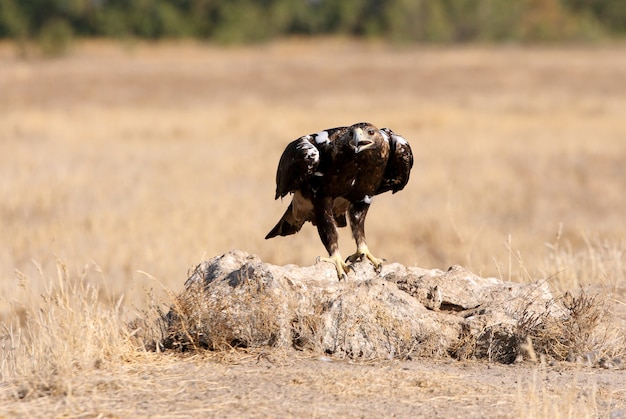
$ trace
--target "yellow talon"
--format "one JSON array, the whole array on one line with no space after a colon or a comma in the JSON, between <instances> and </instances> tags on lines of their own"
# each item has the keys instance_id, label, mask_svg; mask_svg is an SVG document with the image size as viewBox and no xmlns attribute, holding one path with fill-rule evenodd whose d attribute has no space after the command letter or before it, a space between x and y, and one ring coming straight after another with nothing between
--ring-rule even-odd
<instances>
[{"instance_id":1,"label":"yellow talon","mask_svg":"<svg viewBox=\"0 0 626 419\"><path fill-rule=\"evenodd\" d=\"M363 246L359 248L358 247L356 252L348 257L345 262L355 263L356 261L363 260L364 255L374 266L376 271L378 272L382 269L382 265L385 259L380 259L375 257L369 250L367 246Z\"/></svg>"},{"instance_id":2,"label":"yellow talon","mask_svg":"<svg viewBox=\"0 0 626 419\"><path fill-rule=\"evenodd\" d=\"M332 263L335 265L339 281L347 278L347 274L350 268L343 260L341 256L337 253L327 258L325 257L318 257L316 262L327 262Z\"/></svg>"}]
</instances>

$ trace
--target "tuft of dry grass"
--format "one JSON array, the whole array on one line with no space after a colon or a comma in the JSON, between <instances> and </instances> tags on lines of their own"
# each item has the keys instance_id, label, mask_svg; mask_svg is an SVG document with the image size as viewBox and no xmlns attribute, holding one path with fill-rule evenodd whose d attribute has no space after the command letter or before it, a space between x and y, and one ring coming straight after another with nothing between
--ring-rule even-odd
<instances>
[{"instance_id":1,"label":"tuft of dry grass","mask_svg":"<svg viewBox=\"0 0 626 419\"><path fill-rule=\"evenodd\" d=\"M554 300L554 304L565 309L563 315L557 317L538 315L524 312L518 323L517 341L522 353L535 362L539 361L539 356L546 357L550 360L578 362L608 368L619 368L626 353L626 340L623 329L616 327L620 322L611 312L612 305L608 296L596 294L591 295L581 289L577 296L567 291L560 299Z\"/></svg>"},{"instance_id":2,"label":"tuft of dry grass","mask_svg":"<svg viewBox=\"0 0 626 419\"><path fill-rule=\"evenodd\" d=\"M32 298L26 303L14 303L14 313L19 313L21 323L2 323L0 362L2 381L18 384L16 397L21 399L34 397L68 395L72 390L67 380L74 375L95 370L106 369L107 365L122 363L136 356L137 343L126 323L126 315L122 307L122 297L117 301L102 299L100 289L91 280L94 275L98 275L98 267L87 267L78 276L70 274L65 264L58 259L56 278L40 277L46 285L43 292L37 299L31 287L31 279L19 273L22 288Z\"/></svg>"},{"instance_id":3,"label":"tuft of dry grass","mask_svg":"<svg viewBox=\"0 0 626 419\"><path fill-rule=\"evenodd\" d=\"M210 273L205 270L207 263L202 263L194 272L187 282L185 291L174 298L171 310L162 318L168 328L168 334L154 344L170 349L200 349L223 350L235 347L263 347L280 346L281 342L289 337L281 336L281 313L286 310L282 307L290 303L285 299L275 295L270 288L273 284L268 284L260 272L246 269L229 278L228 288L232 287L231 299L222 298L225 291L219 288L210 294L205 293L209 285L204 280ZM197 298L205 294L208 298Z\"/></svg>"}]
</instances>

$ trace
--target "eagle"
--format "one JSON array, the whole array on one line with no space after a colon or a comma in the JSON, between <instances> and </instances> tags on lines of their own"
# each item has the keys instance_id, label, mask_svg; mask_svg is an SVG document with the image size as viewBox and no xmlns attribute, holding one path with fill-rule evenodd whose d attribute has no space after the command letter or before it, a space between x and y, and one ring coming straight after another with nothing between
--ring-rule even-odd
<instances>
[{"instance_id":1,"label":"eagle","mask_svg":"<svg viewBox=\"0 0 626 419\"><path fill-rule=\"evenodd\" d=\"M365 218L374 196L389 191L395 193L404 188L408 181L413 162L413 155L407 140L387 128L379 129L371 123L361 122L350 126L338 127L303 136L289 143L281 156L276 175L276 188L275 199L282 198L289 194L293 194L292 200L281 219L264 239L296 234L307 220L317 227L320 238L330 257L318 259L334 264L340 280L345 279L352 263L367 258L378 272L381 268L383 260L374 256L368 248L365 235ZM346 227L348 219L357 250L344 261L339 252L337 227Z\"/></svg>"}]
</instances>

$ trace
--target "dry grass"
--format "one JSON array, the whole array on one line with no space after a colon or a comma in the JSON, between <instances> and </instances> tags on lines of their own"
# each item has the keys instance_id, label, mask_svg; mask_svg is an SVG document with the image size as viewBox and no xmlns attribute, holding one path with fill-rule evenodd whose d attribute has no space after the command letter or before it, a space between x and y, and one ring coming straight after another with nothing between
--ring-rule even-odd
<instances>
[{"instance_id":1,"label":"dry grass","mask_svg":"<svg viewBox=\"0 0 626 419\"><path fill-rule=\"evenodd\" d=\"M121 306L122 301L100 301L99 286L90 283L93 270L83 272L79 277L70 277L64 264L57 262L58 275L55 281L46 281L45 292L36 299L28 278L21 276L21 285L26 293L34 297L25 304L14 308L13 312L23 314L23 325L4 324L0 337L2 345L2 365L0 371L4 381L17 380L18 388L16 396L20 398L67 395L71 390L67 384L67 379L80 371L91 371L101 369L107 364L123 362L138 349L131 342L132 335L124 321Z\"/></svg>"},{"instance_id":2,"label":"dry grass","mask_svg":"<svg viewBox=\"0 0 626 419\"><path fill-rule=\"evenodd\" d=\"M227 391L219 389L228 369L218 362L211 365L217 375L201 385L176 367L196 373L215 360L167 358L144 353L124 323L146 308L146 289L151 289L157 304L170 304L166 290L180 291L190 266L236 247L258 254L265 262L309 264L324 251L313 228L307 227L295 237L262 240L287 205L273 200L275 166L285 144L299 135L363 120L390 127L410 139L417 161L408 187L396 196L378 196L368 217L368 239L373 252L391 261L431 268L460 264L477 273L519 281L543 276L560 292L586 287L607 294L607 308L623 323L626 279L623 163L626 159L626 83L626 54L622 45L593 48L427 48L391 49L383 45L331 40L317 43L294 41L253 48L222 49L191 44L120 46L96 43L78 47L70 57L51 61L19 61L9 45L0 45L0 295L1 347L0 415L37 411L42 415L129 415L142 410L161 415L173 402L161 404L145 393L170 394L173 387L189 415L235 411L252 414L249 405L229 399ZM583 399L573 382L556 389L533 380L504 386L474 382L483 392L499 388L505 393L483 402L468 403L482 396L449 385L459 378L472 382L472 376L454 372L455 377L436 376L408 388L415 390L399 413L434 413L415 406L449 406L451 399L479 407L502 404L504 413L528 411L527 417L552 416L554 399L574 398L576 403L555 404L565 418L570 406L585 406L574 412L610 412L626 395L591 379ZM372 415L384 404L377 387L352 387L360 372L320 373L320 364L307 364L299 377L279 360L277 380L292 391L301 380L319 403L338 397L321 415L344 412L364 394ZM388 374L379 370L381 385L397 390L424 371L405 371L396 365ZM185 387L175 382L198 386L216 397L211 408L184 398ZM224 386L232 386L264 370L253 362L245 364ZM341 246L346 255L354 249L348 232L341 233ZM273 412L267 400L257 412ZM251 388L251 401L264 399ZM305 400L304 393L295 391L289 395ZM311 412L293 407L292 414ZM26 404L12 404L16 397Z\"/></svg>"},{"instance_id":3,"label":"dry grass","mask_svg":"<svg viewBox=\"0 0 626 419\"><path fill-rule=\"evenodd\" d=\"M144 416L157 417L221 415L267 416L281 413L287 415L326 416L331 415L377 417L392 412L399 416L443 414L452 416L458 413L455 406L463 404L463 416L484 417L590 417L607 416L611 412L623 412L625 376L619 371L582 369L570 365L505 367L501 365L460 362L447 363L430 359L419 359L409 362L344 363L321 357L312 358L307 353L276 350L227 350L216 352L196 352L191 356L145 352L120 320L120 304L99 304L93 293L80 284L89 277L69 277L60 263L58 276L42 298L42 304L31 304L24 335L5 330L2 339L2 384L0 388L0 416L111 417Z\"/></svg>"},{"instance_id":4,"label":"dry grass","mask_svg":"<svg viewBox=\"0 0 626 419\"><path fill-rule=\"evenodd\" d=\"M563 308L563 315L557 317L544 314L540 315L524 312L519 321L516 339L521 353L535 362L539 361L539 357L547 357L551 360L577 362L582 362L591 365L613 368L617 362L621 367L622 359L626 354L626 339L623 328L619 326L621 321L613 316L610 309L612 305L611 301L604 295L589 295L583 290L576 295L566 292L561 298L554 300L553 304L558 309Z\"/></svg>"}]
</instances>

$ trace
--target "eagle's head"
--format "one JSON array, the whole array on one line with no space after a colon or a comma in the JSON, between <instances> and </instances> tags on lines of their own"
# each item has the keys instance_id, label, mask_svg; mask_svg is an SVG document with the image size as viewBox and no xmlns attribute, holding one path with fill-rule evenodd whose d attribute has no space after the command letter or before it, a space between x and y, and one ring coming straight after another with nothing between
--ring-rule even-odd
<instances>
[{"instance_id":1,"label":"eagle's head","mask_svg":"<svg viewBox=\"0 0 626 419\"><path fill-rule=\"evenodd\" d=\"M352 125L350 128L352 135L350 143L356 154L360 152L375 146L383 140L382 136L378 128L369 123L362 122Z\"/></svg>"}]
</instances>

